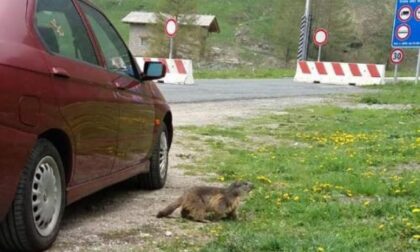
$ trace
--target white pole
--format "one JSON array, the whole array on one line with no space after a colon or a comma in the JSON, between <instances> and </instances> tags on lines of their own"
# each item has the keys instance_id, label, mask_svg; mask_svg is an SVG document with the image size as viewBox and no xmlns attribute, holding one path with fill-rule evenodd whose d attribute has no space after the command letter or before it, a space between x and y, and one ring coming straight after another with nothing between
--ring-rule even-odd
<instances>
[{"instance_id":1,"label":"white pole","mask_svg":"<svg viewBox=\"0 0 420 252\"><path fill-rule=\"evenodd\" d=\"M420 50L419 48L418 60L417 64L416 77L416 83L415 81L416 85L417 85L419 81L420 67Z\"/></svg>"},{"instance_id":2,"label":"white pole","mask_svg":"<svg viewBox=\"0 0 420 252\"><path fill-rule=\"evenodd\" d=\"M320 44L318 54L318 62L322 61L321 60L321 55L322 47Z\"/></svg>"},{"instance_id":3,"label":"white pole","mask_svg":"<svg viewBox=\"0 0 420 252\"><path fill-rule=\"evenodd\" d=\"M311 0L306 0L305 13L305 15L308 19L310 15L310 12Z\"/></svg>"},{"instance_id":4,"label":"white pole","mask_svg":"<svg viewBox=\"0 0 420 252\"><path fill-rule=\"evenodd\" d=\"M171 36L170 41L170 48L169 59L172 59L173 57L173 39Z\"/></svg>"},{"instance_id":5,"label":"white pole","mask_svg":"<svg viewBox=\"0 0 420 252\"><path fill-rule=\"evenodd\" d=\"M398 71L399 65L398 64L394 64L394 83L397 83L398 81Z\"/></svg>"}]
</instances>

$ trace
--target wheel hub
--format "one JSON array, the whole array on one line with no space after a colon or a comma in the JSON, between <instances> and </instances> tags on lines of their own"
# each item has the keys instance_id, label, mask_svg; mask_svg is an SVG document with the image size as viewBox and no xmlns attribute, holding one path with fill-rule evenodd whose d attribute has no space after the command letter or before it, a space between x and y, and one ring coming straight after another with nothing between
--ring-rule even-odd
<instances>
[{"instance_id":1,"label":"wheel hub","mask_svg":"<svg viewBox=\"0 0 420 252\"><path fill-rule=\"evenodd\" d=\"M37 230L40 235L45 237L50 235L54 230L57 224L62 202L62 195L60 174L58 168L58 166L54 158L47 156L42 159L38 164L35 170L32 186L32 210L34 223Z\"/></svg>"},{"instance_id":2,"label":"wheel hub","mask_svg":"<svg viewBox=\"0 0 420 252\"><path fill-rule=\"evenodd\" d=\"M167 172L168 164L168 146L167 137L164 131L161 135L160 138L159 159L159 162L160 176L162 179L165 178Z\"/></svg>"}]
</instances>

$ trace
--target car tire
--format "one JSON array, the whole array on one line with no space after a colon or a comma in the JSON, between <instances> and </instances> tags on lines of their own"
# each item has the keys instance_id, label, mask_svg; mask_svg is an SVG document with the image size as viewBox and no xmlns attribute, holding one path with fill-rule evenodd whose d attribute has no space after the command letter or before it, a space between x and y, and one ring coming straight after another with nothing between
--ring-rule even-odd
<instances>
[{"instance_id":1,"label":"car tire","mask_svg":"<svg viewBox=\"0 0 420 252\"><path fill-rule=\"evenodd\" d=\"M22 173L18 186L15 198L9 212L4 220L0 225L0 251L42 251L48 249L54 242L58 234L65 206L65 184L63 163L57 150L48 140L40 139L36 144Z\"/></svg>"},{"instance_id":2,"label":"car tire","mask_svg":"<svg viewBox=\"0 0 420 252\"><path fill-rule=\"evenodd\" d=\"M138 183L140 188L150 190L157 190L163 188L166 183L168 171L169 141L168 135L169 136L167 128L165 124L162 124L159 130L158 134L158 138L154 147L152 151L152 155L150 159L150 169L148 173L142 174L137 177Z\"/></svg>"}]
</instances>

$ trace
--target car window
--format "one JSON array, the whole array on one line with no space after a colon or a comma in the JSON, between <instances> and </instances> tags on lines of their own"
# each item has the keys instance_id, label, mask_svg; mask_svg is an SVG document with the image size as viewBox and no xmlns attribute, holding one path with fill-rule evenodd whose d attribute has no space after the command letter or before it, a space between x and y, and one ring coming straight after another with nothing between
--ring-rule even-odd
<instances>
[{"instance_id":1,"label":"car window","mask_svg":"<svg viewBox=\"0 0 420 252\"><path fill-rule=\"evenodd\" d=\"M98 65L98 61L94 49L82 20L72 2L68 0L37 0L36 22L37 30L45 45L51 52L73 59L84 61L93 64Z\"/></svg>"},{"instance_id":2,"label":"car window","mask_svg":"<svg viewBox=\"0 0 420 252\"><path fill-rule=\"evenodd\" d=\"M113 27L105 17L98 11L85 3L80 1L80 4L90 23L100 46L104 55L107 64L107 68L111 71L136 78L137 76L137 72L134 66L133 66L131 57L129 51L120 37Z\"/></svg>"}]
</instances>

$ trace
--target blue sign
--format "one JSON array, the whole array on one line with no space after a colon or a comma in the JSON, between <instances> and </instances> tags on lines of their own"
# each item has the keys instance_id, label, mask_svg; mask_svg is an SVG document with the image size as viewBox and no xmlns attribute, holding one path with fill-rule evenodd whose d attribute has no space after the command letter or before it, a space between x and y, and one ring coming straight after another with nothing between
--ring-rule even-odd
<instances>
[{"instance_id":1,"label":"blue sign","mask_svg":"<svg viewBox=\"0 0 420 252\"><path fill-rule=\"evenodd\" d=\"M392 48L420 48L420 0L397 0L395 14L395 16L392 43Z\"/></svg>"}]
</instances>

